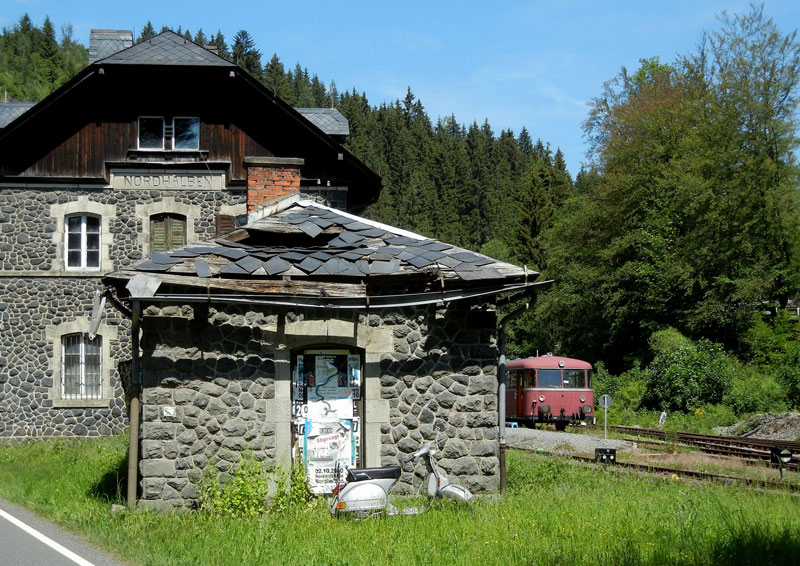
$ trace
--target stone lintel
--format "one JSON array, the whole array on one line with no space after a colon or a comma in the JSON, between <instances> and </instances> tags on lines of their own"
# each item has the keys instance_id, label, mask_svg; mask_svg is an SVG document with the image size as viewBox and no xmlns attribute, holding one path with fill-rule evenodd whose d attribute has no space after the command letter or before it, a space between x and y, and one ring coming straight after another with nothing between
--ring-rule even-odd
<instances>
[{"instance_id":1,"label":"stone lintel","mask_svg":"<svg viewBox=\"0 0 800 566\"><path fill-rule=\"evenodd\" d=\"M261 166L268 167L272 166L277 167L290 166L294 166L298 167L304 165L304 158L280 157L269 157L245 156L244 161L245 166Z\"/></svg>"}]
</instances>

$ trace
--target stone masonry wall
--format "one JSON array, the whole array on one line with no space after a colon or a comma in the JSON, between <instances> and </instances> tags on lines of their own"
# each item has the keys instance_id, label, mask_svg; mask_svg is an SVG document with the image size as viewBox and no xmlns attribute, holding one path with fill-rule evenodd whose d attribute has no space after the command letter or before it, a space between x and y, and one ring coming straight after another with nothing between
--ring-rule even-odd
<instances>
[{"instance_id":1,"label":"stone masonry wall","mask_svg":"<svg viewBox=\"0 0 800 566\"><path fill-rule=\"evenodd\" d=\"M136 207L173 199L178 213L182 207L199 207L202 213L191 229L199 240L214 236L214 216L224 206L240 205L244 213L245 191L211 191L78 189L63 186L51 188L0 188L0 347L0 436L75 436L112 434L128 424L120 369L127 380L130 336L129 324L117 310L107 305L102 321L117 328L117 337L110 345L111 362L106 372L112 397L104 407L55 407L48 393L56 376L53 370L54 341L45 335L44 328L90 316L93 291L102 289L99 273L85 274L59 271L56 259L64 253L57 244L57 220L50 215L52 205L75 202L82 198L113 208L116 214L109 220L109 254L115 269L130 265L142 259L142 236L145 219L136 217Z\"/></svg>"},{"instance_id":2,"label":"stone masonry wall","mask_svg":"<svg viewBox=\"0 0 800 566\"><path fill-rule=\"evenodd\" d=\"M102 407L83 407L53 408L54 400L49 397L49 388L53 387L56 377L52 368L53 344L45 335L45 328L50 325L58 325L77 316L89 317L92 305L92 295L98 284L92 279L67 280L59 278L0 278L0 437L15 436L86 436L109 435L119 431L126 425L127 419L123 386L118 362L107 368L113 395ZM114 309L108 309L103 320L108 325L118 327L117 339L109 340L110 351L114 360L119 361L130 359L129 341L119 339L130 334L130 323Z\"/></svg>"},{"instance_id":3,"label":"stone masonry wall","mask_svg":"<svg viewBox=\"0 0 800 566\"><path fill-rule=\"evenodd\" d=\"M457 302L447 306L412 309L380 315L369 315L369 325L391 327L394 338L394 351L383 354L380 365L381 396L390 402L390 422L382 426L381 455L382 465L400 464L403 471L398 488L402 491L416 493L427 472L421 464L414 466L409 457L425 441L436 437L433 425L442 420L448 427L440 437L441 467L473 492L496 491L499 480L497 390L496 372L497 354L495 335L496 312L486 305Z\"/></svg>"},{"instance_id":4,"label":"stone masonry wall","mask_svg":"<svg viewBox=\"0 0 800 566\"><path fill-rule=\"evenodd\" d=\"M214 466L222 476L246 454L263 461L275 462L275 426L267 421L267 402L275 396L275 365L271 355L272 349L261 328L274 325L274 316L257 313L229 314L191 306L158 308L152 306L145 309L142 328L143 378L140 473L142 477L140 506L156 508L192 506L197 498L197 485L208 466Z\"/></svg>"},{"instance_id":5,"label":"stone masonry wall","mask_svg":"<svg viewBox=\"0 0 800 566\"><path fill-rule=\"evenodd\" d=\"M495 313L491 305L463 303L366 313L349 311L222 308L191 306L147 307L143 324L144 375L140 506L160 508L196 506L196 485L209 465L226 474L246 453L270 463L284 463L290 452L289 444L281 444L281 427L291 430L291 401L275 392L288 390L289 371L278 372L278 363L288 364L289 352L308 347L356 347L364 352L364 430L368 432L372 419L378 419L377 445L371 446L368 438L361 438L367 450L379 451L381 465L401 464L403 471L397 491L416 493L425 473L423 465L410 463L410 456L424 441L435 438L434 423L441 420L448 426L440 439L440 465L459 482L478 493L497 490L498 478ZM352 329L352 337L331 338L335 327ZM383 403L387 408L385 417L377 416ZM328 343L320 343L318 336L328 336Z\"/></svg>"}]
</instances>

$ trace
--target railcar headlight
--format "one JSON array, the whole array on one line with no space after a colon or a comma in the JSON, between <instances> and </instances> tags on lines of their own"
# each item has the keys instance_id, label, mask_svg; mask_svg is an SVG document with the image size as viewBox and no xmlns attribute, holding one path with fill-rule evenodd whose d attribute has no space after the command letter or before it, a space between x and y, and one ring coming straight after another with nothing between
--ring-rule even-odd
<instances>
[{"instance_id":1,"label":"railcar headlight","mask_svg":"<svg viewBox=\"0 0 800 566\"><path fill-rule=\"evenodd\" d=\"M542 395L539 395L538 400L539 398L539 402L543 402L545 401L545 397L542 393Z\"/></svg>"},{"instance_id":2,"label":"railcar headlight","mask_svg":"<svg viewBox=\"0 0 800 566\"><path fill-rule=\"evenodd\" d=\"M586 397L583 395L582 394L579 398L582 403L586 401Z\"/></svg>"}]
</instances>

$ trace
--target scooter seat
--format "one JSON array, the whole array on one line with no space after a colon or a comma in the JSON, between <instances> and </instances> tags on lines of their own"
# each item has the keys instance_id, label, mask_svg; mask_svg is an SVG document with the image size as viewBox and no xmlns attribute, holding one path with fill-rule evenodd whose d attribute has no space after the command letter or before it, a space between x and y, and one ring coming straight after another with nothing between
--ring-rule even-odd
<instances>
[{"instance_id":1,"label":"scooter seat","mask_svg":"<svg viewBox=\"0 0 800 566\"><path fill-rule=\"evenodd\" d=\"M400 466L387 466L385 467L354 469L348 469L347 476L347 481L351 482L364 481L376 479L399 479L401 472Z\"/></svg>"}]
</instances>

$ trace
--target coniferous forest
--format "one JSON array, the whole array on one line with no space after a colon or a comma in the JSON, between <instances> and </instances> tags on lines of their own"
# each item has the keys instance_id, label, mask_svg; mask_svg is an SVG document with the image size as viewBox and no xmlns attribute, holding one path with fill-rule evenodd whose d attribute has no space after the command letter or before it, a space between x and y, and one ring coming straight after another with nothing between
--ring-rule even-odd
<instances>
[{"instance_id":1,"label":"coniferous forest","mask_svg":"<svg viewBox=\"0 0 800 566\"><path fill-rule=\"evenodd\" d=\"M684 54L667 63L643 53L638 69L619 71L591 102L585 124L590 162L573 180L567 172L563 153L527 130L494 132L489 122L461 124L454 115L432 120L410 87L404 99L373 104L357 89L339 91L334 80L324 82L299 63L287 71L276 53L267 61L247 30L237 31L229 45L222 33L173 29L201 45L215 44L219 54L243 67L289 104L299 107L336 107L349 119L351 132L346 147L383 177L385 188L366 216L541 271L542 277L558 281L511 330L510 354L525 356L548 350L598 363L596 393L614 393L622 410L653 409L690 412L713 406L722 419L751 412L800 406L800 241L800 170L797 165L800 46L794 31L786 32L756 5L744 14L721 14L718 30L706 34ZM73 41L68 23L57 34L48 19L39 28L26 16L0 36L0 87L8 100L40 100L87 65L87 49ZM158 33L148 21L137 38L140 42Z\"/></svg>"}]
</instances>

